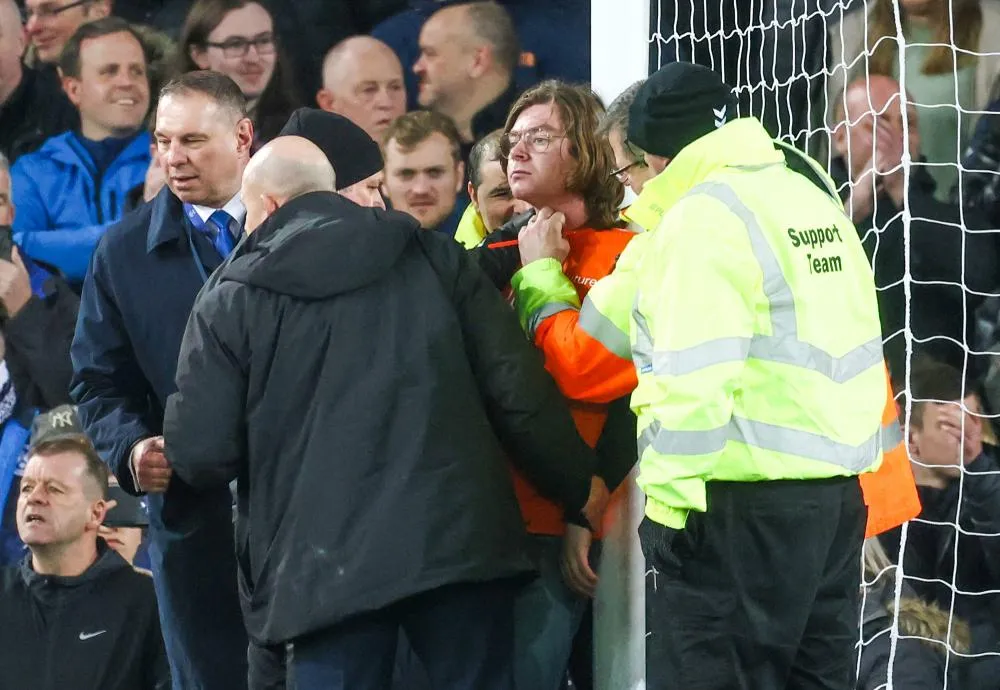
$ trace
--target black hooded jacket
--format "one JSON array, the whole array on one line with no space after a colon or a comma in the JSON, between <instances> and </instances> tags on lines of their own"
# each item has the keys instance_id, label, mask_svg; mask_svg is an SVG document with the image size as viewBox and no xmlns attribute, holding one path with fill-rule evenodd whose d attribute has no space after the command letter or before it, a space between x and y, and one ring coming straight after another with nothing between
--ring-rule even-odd
<instances>
[{"instance_id":1,"label":"black hooded jacket","mask_svg":"<svg viewBox=\"0 0 1000 690\"><path fill-rule=\"evenodd\" d=\"M30 554L21 565L0 570L0 688L31 688L37 690L159 690L170 689L170 675L159 623L152 578L137 571L99 539L99 556L92 566L76 578L41 575L32 570Z\"/></svg>"},{"instance_id":2,"label":"black hooded jacket","mask_svg":"<svg viewBox=\"0 0 1000 690\"><path fill-rule=\"evenodd\" d=\"M401 213L363 208L333 193L310 193L287 203L245 240L199 295L187 326L177 372L178 392L167 401L164 436L175 474L197 488L239 480L238 554L245 615L250 634L264 644L283 642L442 585L523 575L532 569L523 551L524 530L506 463L505 449L540 490L575 513L585 504L597 460L576 431L568 411L534 348L525 339L514 314L463 249L449 238L421 230L415 220Z\"/></svg>"}]
</instances>

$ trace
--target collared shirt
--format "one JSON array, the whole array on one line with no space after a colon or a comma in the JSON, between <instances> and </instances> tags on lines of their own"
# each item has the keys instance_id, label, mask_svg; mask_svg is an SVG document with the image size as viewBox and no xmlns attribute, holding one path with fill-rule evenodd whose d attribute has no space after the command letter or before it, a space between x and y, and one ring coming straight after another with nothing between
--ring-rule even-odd
<instances>
[{"instance_id":1,"label":"collared shirt","mask_svg":"<svg viewBox=\"0 0 1000 690\"><path fill-rule=\"evenodd\" d=\"M221 210L223 210L236 220L240 228L244 227L246 216L246 209L238 193L227 202ZM195 211L202 220L207 223L210 216L219 209L198 205L191 204Z\"/></svg>"}]
</instances>

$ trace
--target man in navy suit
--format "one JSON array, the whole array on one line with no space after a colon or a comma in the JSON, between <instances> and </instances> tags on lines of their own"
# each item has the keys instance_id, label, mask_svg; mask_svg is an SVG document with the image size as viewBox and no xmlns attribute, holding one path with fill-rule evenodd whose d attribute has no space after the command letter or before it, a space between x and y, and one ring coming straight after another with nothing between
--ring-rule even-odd
<instances>
[{"instance_id":1,"label":"man in navy suit","mask_svg":"<svg viewBox=\"0 0 1000 690\"><path fill-rule=\"evenodd\" d=\"M160 93L155 138L167 185L153 200L108 230L95 251L83 289L79 319L71 353L74 371L72 393L87 431L123 489L135 495L148 495L150 558L174 689L244 690L247 686L247 636L240 611L232 518L232 497L227 488L197 491L173 475L163 451L162 422L166 398L175 390L174 379L181 339L196 294L242 236L246 211L239 195L242 173L249 159L254 132L241 91L230 78L213 72L190 72L167 84Z\"/></svg>"}]
</instances>

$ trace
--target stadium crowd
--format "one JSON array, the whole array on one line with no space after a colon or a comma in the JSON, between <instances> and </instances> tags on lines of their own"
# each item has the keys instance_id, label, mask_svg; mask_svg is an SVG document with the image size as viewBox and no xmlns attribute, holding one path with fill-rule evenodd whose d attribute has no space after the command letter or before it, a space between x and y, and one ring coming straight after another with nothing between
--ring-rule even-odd
<instances>
[{"instance_id":1,"label":"stadium crowd","mask_svg":"<svg viewBox=\"0 0 1000 690\"><path fill-rule=\"evenodd\" d=\"M659 0L675 7L661 26L690 26L717 38L665 37L672 59L606 104L590 87L588 1L550 0L0 0L0 688L584 690L595 683L596 607L603 539L642 489L649 500L638 537L646 560L647 687L1000 690L1000 2L996 0L806 2L801 37L772 45L780 113L734 77L746 56L729 29L754 32L752 17ZM816 440L865 416L883 426L878 446L836 472L774 476L754 466L752 481L707 463L725 450L677 450L743 406L760 426L781 425L781 403L755 403L750 394L713 398L726 381L701 374L684 353L720 341L782 340L786 351L771 361L749 346L771 379L793 379L794 347L809 337L864 353L865 327L878 343L862 375L787 385L827 400L829 418L802 414L796 422ZM787 280L792 330L780 334L779 297L769 263L749 270L754 279L710 281L753 242L754 214L740 199L785 193L792 260L808 256L808 274L827 274L834 288L799 301L823 305L823 318L795 313L799 284ZM855 479L897 459L885 490ZM752 172L761 182L719 182L722 170ZM657 395L681 396L683 412L668 413ZM675 241L663 230L672 223L697 229ZM877 503L902 507L874 526ZM637 459L672 477L663 489ZM767 296L744 320L750 290ZM771 570L802 585L774 588ZM748 496L746 482L782 486ZM797 3L773 3L775 22ZM828 243L842 255L813 260Z\"/></svg>"}]
</instances>

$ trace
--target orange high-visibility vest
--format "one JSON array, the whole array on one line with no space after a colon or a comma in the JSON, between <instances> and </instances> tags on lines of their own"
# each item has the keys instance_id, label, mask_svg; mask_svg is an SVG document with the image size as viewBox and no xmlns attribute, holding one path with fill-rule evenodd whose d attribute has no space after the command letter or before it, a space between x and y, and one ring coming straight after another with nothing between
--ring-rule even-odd
<instances>
[{"instance_id":1,"label":"orange high-visibility vest","mask_svg":"<svg viewBox=\"0 0 1000 690\"><path fill-rule=\"evenodd\" d=\"M918 516L922 509L898 416L898 411L888 374L886 370L887 398L882 420L883 462L877 471L859 476L865 503L869 509L865 537L870 538L894 528Z\"/></svg>"}]
</instances>

